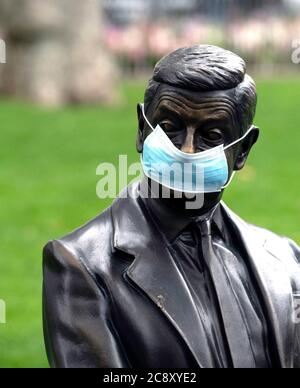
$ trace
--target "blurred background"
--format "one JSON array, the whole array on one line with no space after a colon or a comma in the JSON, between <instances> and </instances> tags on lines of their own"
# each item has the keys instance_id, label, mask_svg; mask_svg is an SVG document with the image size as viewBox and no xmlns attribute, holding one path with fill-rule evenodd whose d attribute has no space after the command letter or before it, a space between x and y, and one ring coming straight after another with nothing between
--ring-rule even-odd
<instances>
[{"instance_id":1,"label":"blurred background","mask_svg":"<svg viewBox=\"0 0 300 388\"><path fill-rule=\"evenodd\" d=\"M136 103L142 101L144 91L154 65L163 55L181 46L196 44L216 44L234 51L247 61L249 74L256 80L259 99L255 124L261 128L260 140L254 148L247 165L235 178L223 198L231 208L248 221L270 229L279 234L286 235L300 243L299 151L300 93L300 0L120 0L0 0L0 109L0 245L1 249L0 298L7 303L7 324L0 324L0 367L47 367L42 334L41 299L41 254L43 245L49 240L67 233L96 215L112 202L98 199L95 191L97 182L96 167L102 162L118 163L119 154L127 154L130 163L139 160L135 150L136 116ZM4 42L6 49L5 59L3 55Z\"/></svg>"}]
</instances>

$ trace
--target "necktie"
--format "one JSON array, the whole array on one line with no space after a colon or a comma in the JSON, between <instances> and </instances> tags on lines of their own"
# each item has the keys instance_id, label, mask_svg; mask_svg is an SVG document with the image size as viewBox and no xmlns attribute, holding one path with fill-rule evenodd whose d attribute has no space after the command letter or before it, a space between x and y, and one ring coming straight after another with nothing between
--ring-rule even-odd
<instances>
[{"instance_id":1,"label":"necktie","mask_svg":"<svg viewBox=\"0 0 300 388\"><path fill-rule=\"evenodd\" d=\"M248 333L245 325L244 318L236 297L232 288L224 267L222 263L222 258L215 249L213 244L211 232L211 223L209 219L202 219L197 222L200 232L201 245L203 257L213 282L221 313L233 364L234 368L255 368L256 366Z\"/></svg>"}]
</instances>

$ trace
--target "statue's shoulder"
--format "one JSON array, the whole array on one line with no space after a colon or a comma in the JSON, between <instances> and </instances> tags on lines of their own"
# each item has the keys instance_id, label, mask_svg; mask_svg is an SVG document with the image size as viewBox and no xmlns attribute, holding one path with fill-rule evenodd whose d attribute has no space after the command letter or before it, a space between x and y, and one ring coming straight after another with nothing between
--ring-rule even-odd
<instances>
[{"instance_id":1,"label":"statue's shoulder","mask_svg":"<svg viewBox=\"0 0 300 388\"><path fill-rule=\"evenodd\" d=\"M44 260L53 257L57 260L62 261L69 261L70 257L73 262L80 262L88 268L92 270L95 264L96 257L99 263L99 257L104 265L110 258L112 249L113 227L111 217L111 206L101 213L66 235L50 241L44 246Z\"/></svg>"},{"instance_id":2,"label":"statue's shoulder","mask_svg":"<svg viewBox=\"0 0 300 388\"><path fill-rule=\"evenodd\" d=\"M70 247L74 250L84 252L88 248L90 249L96 246L99 246L99 242L103 242L104 240L109 239L112 229L111 210L111 206L104 210L104 211L69 233L59 238L58 237L58 241Z\"/></svg>"},{"instance_id":3,"label":"statue's shoulder","mask_svg":"<svg viewBox=\"0 0 300 388\"><path fill-rule=\"evenodd\" d=\"M126 231L133 221L137 223L142 216L139 211L139 207L138 202L133 194L133 190L136 190L138 184L134 184L127 187L113 202L110 206L101 213L81 226L69 233L46 244L44 251L44 258L57 258L61 257L63 261L65 260L72 259L73 263L80 262L86 266L92 272L100 272L107 269L115 252L115 231L116 227ZM123 194L128 191L128 195Z\"/></svg>"},{"instance_id":4,"label":"statue's shoulder","mask_svg":"<svg viewBox=\"0 0 300 388\"><path fill-rule=\"evenodd\" d=\"M249 241L260 245L269 252L275 257L282 261L286 263L300 264L300 249L296 242L287 237L283 235L277 234L272 231L268 229L248 222L243 219L235 213L222 201L222 208L223 214L225 213L227 218L233 223L235 228L240 232L246 242Z\"/></svg>"}]
</instances>

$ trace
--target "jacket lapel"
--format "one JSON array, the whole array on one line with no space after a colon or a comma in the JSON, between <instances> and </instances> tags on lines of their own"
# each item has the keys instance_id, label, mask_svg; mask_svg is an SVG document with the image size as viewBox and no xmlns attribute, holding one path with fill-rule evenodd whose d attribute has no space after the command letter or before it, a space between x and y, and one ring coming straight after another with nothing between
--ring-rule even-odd
<instances>
[{"instance_id":1,"label":"jacket lapel","mask_svg":"<svg viewBox=\"0 0 300 388\"><path fill-rule=\"evenodd\" d=\"M112 207L112 215L114 226L114 244L115 248L122 250L134 256L136 258L127 270L127 275L149 298L166 317L175 328L186 344L200 367L209 368L213 366L207 341L207 337L188 288L182 276L174 262L166 246L160 238L151 221L147 216L146 209L142 209L137 199L131 196L139 190L136 183L128 188L129 199L117 198Z\"/></svg>"},{"instance_id":2,"label":"jacket lapel","mask_svg":"<svg viewBox=\"0 0 300 388\"><path fill-rule=\"evenodd\" d=\"M294 331L295 327L292 319L293 313L293 293L291 285L291 279L285 265L280 259L280 253L281 249L279 241L273 241L272 245L277 244L277 247L273 246L272 252L265 248L267 240L266 235L262 230L261 234L258 229L253 228L236 215L222 202L222 207L226 215L234 228L237 235L242 242L248 254L249 262L262 294L276 343L278 351L281 367L285 368L289 368L293 367L293 353ZM285 257L282 257L287 260L285 251Z\"/></svg>"}]
</instances>

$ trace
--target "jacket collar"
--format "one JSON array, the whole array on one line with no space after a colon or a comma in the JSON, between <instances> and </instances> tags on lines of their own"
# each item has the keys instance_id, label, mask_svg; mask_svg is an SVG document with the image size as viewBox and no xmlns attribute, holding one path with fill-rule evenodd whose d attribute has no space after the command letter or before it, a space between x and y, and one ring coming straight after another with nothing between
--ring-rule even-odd
<instances>
[{"instance_id":1,"label":"jacket collar","mask_svg":"<svg viewBox=\"0 0 300 388\"><path fill-rule=\"evenodd\" d=\"M112 216L114 227L114 247L133 255L135 259L126 271L127 276L144 291L147 296L152 300L177 330L186 343L189 349L200 367L212 367L212 362L206 347L207 339L191 295L182 275L174 263L167 246L156 232L154 224L149 219L143 203L139 197L139 181L126 188L112 206ZM225 222L231 225L244 246L252 269L262 294L278 351L281 367L292 367L294 325L292 321L292 298L291 281L281 261L274 258L274 254L265 249L266 238L236 215L221 201L220 210Z\"/></svg>"}]
</instances>

